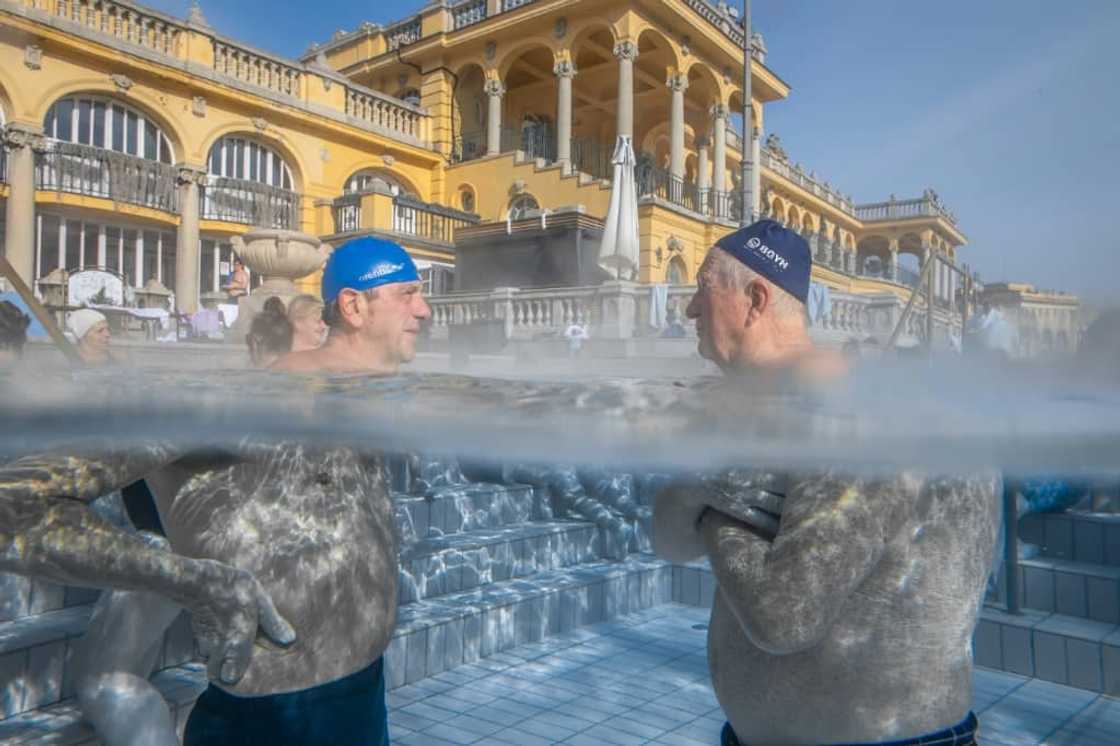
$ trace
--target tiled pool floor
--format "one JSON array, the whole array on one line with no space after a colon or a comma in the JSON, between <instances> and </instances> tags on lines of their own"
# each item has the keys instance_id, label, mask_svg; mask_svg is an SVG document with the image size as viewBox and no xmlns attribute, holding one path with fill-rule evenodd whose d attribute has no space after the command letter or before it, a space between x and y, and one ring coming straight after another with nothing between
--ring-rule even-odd
<instances>
[{"instance_id":1,"label":"tiled pool floor","mask_svg":"<svg viewBox=\"0 0 1120 746\"><path fill-rule=\"evenodd\" d=\"M489 743L522 746L553 743L624 746L647 743L710 746L717 744L724 720L711 688L705 659L708 610L671 603L495 655L389 692L390 724L394 743L424 745ZM1120 743L1120 701L1094 693L1001 672L978 670L975 675L974 708L982 722L981 742L987 746L1058 744L1065 746L1115 746Z\"/></svg>"}]
</instances>

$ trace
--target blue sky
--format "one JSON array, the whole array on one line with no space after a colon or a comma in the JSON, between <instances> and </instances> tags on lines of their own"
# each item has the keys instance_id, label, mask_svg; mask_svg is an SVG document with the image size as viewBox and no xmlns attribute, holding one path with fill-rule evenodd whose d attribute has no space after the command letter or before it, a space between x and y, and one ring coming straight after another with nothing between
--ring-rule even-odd
<instances>
[{"instance_id":1,"label":"blue sky","mask_svg":"<svg viewBox=\"0 0 1120 746\"><path fill-rule=\"evenodd\" d=\"M769 51L768 63L793 89L789 100L766 107L766 131L779 133L789 155L862 202L917 195L931 185L956 213L970 244L959 254L989 281L1008 279L1076 292L1092 300L1116 303L1120 269L1120 46L1113 41L1120 31L1120 0L939 0L932 2L885 0L753 0L754 25L764 33ZM424 5L423 0L376 0L366 3L320 0L312 5L292 0L203 0L202 9L215 29L248 43L287 56L299 55L313 41L325 41L337 29L352 29L364 20L383 22L400 19ZM189 0L148 0L149 5L184 16Z\"/></svg>"}]
</instances>

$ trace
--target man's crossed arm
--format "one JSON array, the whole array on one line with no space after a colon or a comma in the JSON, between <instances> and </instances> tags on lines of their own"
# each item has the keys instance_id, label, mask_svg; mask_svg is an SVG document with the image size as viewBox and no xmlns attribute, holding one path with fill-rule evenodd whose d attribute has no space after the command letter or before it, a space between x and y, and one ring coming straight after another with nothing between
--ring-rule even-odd
<instances>
[{"instance_id":1,"label":"man's crossed arm","mask_svg":"<svg viewBox=\"0 0 1120 746\"><path fill-rule=\"evenodd\" d=\"M11 462L0 468L0 571L12 572L63 584L160 593L190 610L202 652L210 658L210 677L228 684L237 683L246 671L258 625L278 644L291 644L295 632L276 610L267 594L252 574L212 560L192 559L157 549L141 539L118 529L89 509L87 503L173 462L179 455L170 446L154 445L105 455L30 457Z\"/></svg>"}]
</instances>

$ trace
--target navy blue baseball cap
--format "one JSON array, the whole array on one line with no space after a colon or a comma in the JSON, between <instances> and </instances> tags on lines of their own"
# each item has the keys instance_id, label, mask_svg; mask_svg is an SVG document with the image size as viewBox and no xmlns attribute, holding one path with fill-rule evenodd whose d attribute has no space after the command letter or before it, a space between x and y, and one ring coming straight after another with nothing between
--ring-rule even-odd
<instances>
[{"instance_id":1,"label":"navy blue baseball cap","mask_svg":"<svg viewBox=\"0 0 1120 746\"><path fill-rule=\"evenodd\" d=\"M748 267L792 295L803 303L807 303L812 263L810 247L804 238L773 220L763 219L722 238L714 245L728 253Z\"/></svg>"},{"instance_id":2,"label":"navy blue baseball cap","mask_svg":"<svg viewBox=\"0 0 1120 746\"><path fill-rule=\"evenodd\" d=\"M346 242L335 249L326 262L321 281L321 293L324 304L328 305L335 301L343 289L362 291L391 283L414 282L419 280L418 270L412 259L400 245L387 240L370 237L363 237Z\"/></svg>"}]
</instances>

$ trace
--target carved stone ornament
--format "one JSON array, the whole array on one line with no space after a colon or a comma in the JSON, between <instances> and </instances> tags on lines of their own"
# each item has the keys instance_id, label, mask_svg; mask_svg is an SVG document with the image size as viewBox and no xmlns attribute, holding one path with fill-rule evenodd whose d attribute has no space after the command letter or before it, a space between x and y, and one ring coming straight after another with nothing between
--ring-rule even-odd
<instances>
[{"instance_id":1,"label":"carved stone ornament","mask_svg":"<svg viewBox=\"0 0 1120 746\"><path fill-rule=\"evenodd\" d=\"M574 63L570 60L561 60L554 65L554 74L560 78L574 78L577 72Z\"/></svg>"},{"instance_id":2,"label":"carved stone ornament","mask_svg":"<svg viewBox=\"0 0 1120 746\"><path fill-rule=\"evenodd\" d=\"M688 87L688 77L683 73L675 72L668 75L666 82L667 87L672 91L677 92L684 92Z\"/></svg>"},{"instance_id":3,"label":"carved stone ornament","mask_svg":"<svg viewBox=\"0 0 1120 746\"><path fill-rule=\"evenodd\" d=\"M42 48L34 44L30 44L25 47L24 62L25 66L32 70L40 70L42 65Z\"/></svg>"},{"instance_id":4,"label":"carved stone ornament","mask_svg":"<svg viewBox=\"0 0 1120 746\"><path fill-rule=\"evenodd\" d=\"M561 39L566 36L568 28L568 23L566 18L562 17L556 20L554 27L553 34L556 39Z\"/></svg>"},{"instance_id":5,"label":"carved stone ornament","mask_svg":"<svg viewBox=\"0 0 1120 746\"><path fill-rule=\"evenodd\" d=\"M496 55L496 43L492 41L486 44L484 52L485 59L488 61L493 61Z\"/></svg>"},{"instance_id":6,"label":"carved stone ornament","mask_svg":"<svg viewBox=\"0 0 1120 746\"><path fill-rule=\"evenodd\" d=\"M201 8L197 0L193 0L189 9L187 20L189 24L196 26L209 28L209 24L203 13Z\"/></svg>"},{"instance_id":7,"label":"carved stone ornament","mask_svg":"<svg viewBox=\"0 0 1120 746\"><path fill-rule=\"evenodd\" d=\"M771 133L765 140L765 146L773 156L783 161L788 160L788 157L782 146L779 136L775 133Z\"/></svg>"},{"instance_id":8,"label":"carved stone ornament","mask_svg":"<svg viewBox=\"0 0 1120 746\"><path fill-rule=\"evenodd\" d=\"M667 248L670 253L679 253L683 251L685 247L684 242L674 235L671 235L667 242Z\"/></svg>"},{"instance_id":9,"label":"carved stone ornament","mask_svg":"<svg viewBox=\"0 0 1120 746\"><path fill-rule=\"evenodd\" d=\"M201 96L196 96L192 97L191 112L195 117L205 117L207 112L207 103L205 98Z\"/></svg>"},{"instance_id":10,"label":"carved stone ornament","mask_svg":"<svg viewBox=\"0 0 1120 746\"><path fill-rule=\"evenodd\" d=\"M261 132L265 131L268 128L269 124L264 118L258 117L252 117L251 122L254 128Z\"/></svg>"},{"instance_id":11,"label":"carved stone ornament","mask_svg":"<svg viewBox=\"0 0 1120 746\"><path fill-rule=\"evenodd\" d=\"M711 107L711 115L715 120L726 119L729 117L730 112L728 106L718 102Z\"/></svg>"},{"instance_id":12,"label":"carved stone ornament","mask_svg":"<svg viewBox=\"0 0 1120 746\"><path fill-rule=\"evenodd\" d=\"M1 131L4 146L12 150L17 150L28 147L38 152L43 152L47 146L46 138L42 134L30 131L14 125L9 125Z\"/></svg>"},{"instance_id":13,"label":"carved stone ornament","mask_svg":"<svg viewBox=\"0 0 1120 746\"><path fill-rule=\"evenodd\" d=\"M382 160L385 166L392 167L396 162L395 156L389 154L385 154L382 156Z\"/></svg>"},{"instance_id":14,"label":"carved stone ornament","mask_svg":"<svg viewBox=\"0 0 1120 746\"><path fill-rule=\"evenodd\" d=\"M683 36L680 43L681 51L684 56L689 56L691 53L691 40L690 36Z\"/></svg>"},{"instance_id":15,"label":"carved stone ornament","mask_svg":"<svg viewBox=\"0 0 1120 746\"><path fill-rule=\"evenodd\" d=\"M505 94L506 90L502 81L495 78L489 78L484 85L484 91L487 96L495 97L500 97Z\"/></svg>"},{"instance_id":16,"label":"carved stone ornament","mask_svg":"<svg viewBox=\"0 0 1120 746\"><path fill-rule=\"evenodd\" d=\"M125 93L133 87L134 83L128 76L121 74L114 74L109 77L120 93Z\"/></svg>"},{"instance_id":17,"label":"carved stone ornament","mask_svg":"<svg viewBox=\"0 0 1120 746\"><path fill-rule=\"evenodd\" d=\"M207 180L207 175L205 171L195 168L187 166L178 166L176 174L176 180L177 184L182 185L195 184L201 186L205 184Z\"/></svg>"},{"instance_id":18,"label":"carved stone ornament","mask_svg":"<svg viewBox=\"0 0 1120 746\"><path fill-rule=\"evenodd\" d=\"M625 40L616 43L613 49L613 53L616 58L623 60L623 59L633 61L638 58L639 52L637 44L632 41Z\"/></svg>"},{"instance_id":19,"label":"carved stone ornament","mask_svg":"<svg viewBox=\"0 0 1120 746\"><path fill-rule=\"evenodd\" d=\"M521 178L515 180L512 184L510 189L510 193L514 195L518 195L522 193L526 190L526 182Z\"/></svg>"},{"instance_id":20,"label":"carved stone ornament","mask_svg":"<svg viewBox=\"0 0 1120 746\"><path fill-rule=\"evenodd\" d=\"M729 67L725 66L722 71L722 76L725 84L731 84L731 71Z\"/></svg>"}]
</instances>

